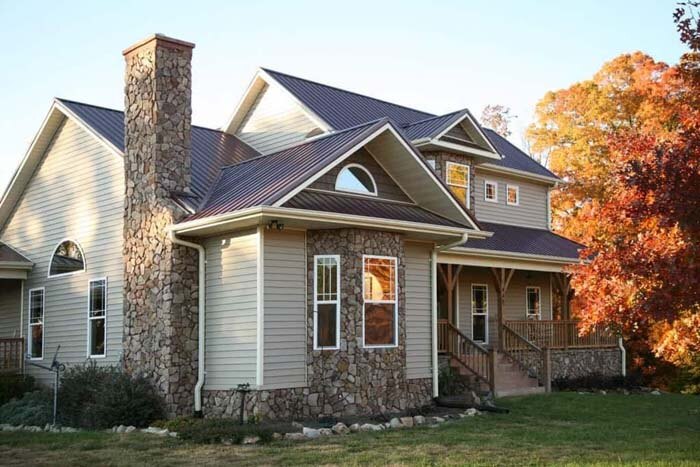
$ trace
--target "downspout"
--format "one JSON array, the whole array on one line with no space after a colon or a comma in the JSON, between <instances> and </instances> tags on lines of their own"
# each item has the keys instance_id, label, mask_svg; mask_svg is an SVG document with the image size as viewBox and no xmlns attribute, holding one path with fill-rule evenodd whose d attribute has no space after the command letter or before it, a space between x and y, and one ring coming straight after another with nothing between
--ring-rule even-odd
<instances>
[{"instance_id":1,"label":"downspout","mask_svg":"<svg viewBox=\"0 0 700 467\"><path fill-rule=\"evenodd\" d=\"M621 336L618 341L618 345L621 352L621 373L623 377L626 377L626 350L623 344L623 340Z\"/></svg>"},{"instance_id":2,"label":"downspout","mask_svg":"<svg viewBox=\"0 0 700 467\"><path fill-rule=\"evenodd\" d=\"M195 249L198 251L199 264L198 271L198 364L198 373L197 380L194 391L194 406L195 414L200 415L202 411L202 389L205 378L205 286L206 260L205 249L202 245L180 239L176 235L175 231L171 229L169 232L169 238L175 244Z\"/></svg>"},{"instance_id":3,"label":"downspout","mask_svg":"<svg viewBox=\"0 0 700 467\"><path fill-rule=\"evenodd\" d=\"M463 244L468 241L468 233L464 233L459 241L444 245L435 246L431 253L431 300L432 334L431 338L432 344L432 379L433 397L439 397L439 378L438 339L438 331L437 333L438 319L437 290L437 265L438 253Z\"/></svg>"}]
</instances>

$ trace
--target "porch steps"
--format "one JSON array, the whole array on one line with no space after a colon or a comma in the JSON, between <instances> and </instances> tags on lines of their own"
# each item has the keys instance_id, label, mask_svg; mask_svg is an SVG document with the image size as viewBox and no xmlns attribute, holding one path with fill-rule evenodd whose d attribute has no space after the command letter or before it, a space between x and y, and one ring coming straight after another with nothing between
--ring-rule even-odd
<instances>
[{"instance_id":1,"label":"porch steps","mask_svg":"<svg viewBox=\"0 0 700 467\"><path fill-rule=\"evenodd\" d=\"M503 397L544 393L546 388L539 385L537 378L531 376L519 366L508 359L505 355L498 353L496 359L496 369L495 367L496 378L495 397ZM453 357L451 364L452 368L464 377L469 377L476 389L481 392L488 391L488 387L481 381L476 381L468 370ZM464 364L469 365L471 362L469 357L461 357Z\"/></svg>"}]
</instances>

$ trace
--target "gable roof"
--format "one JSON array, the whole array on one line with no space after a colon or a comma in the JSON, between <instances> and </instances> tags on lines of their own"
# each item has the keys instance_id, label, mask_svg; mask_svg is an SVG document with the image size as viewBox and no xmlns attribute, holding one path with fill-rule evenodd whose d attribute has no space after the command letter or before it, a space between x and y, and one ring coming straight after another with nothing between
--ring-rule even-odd
<instances>
[{"instance_id":1,"label":"gable roof","mask_svg":"<svg viewBox=\"0 0 700 467\"><path fill-rule=\"evenodd\" d=\"M579 252L585 246L547 230L485 222L481 222L482 227L486 230L493 232L493 236L483 239L471 239L461 246L474 249L542 256L547 256L575 260L579 260Z\"/></svg>"},{"instance_id":2,"label":"gable roof","mask_svg":"<svg viewBox=\"0 0 700 467\"><path fill-rule=\"evenodd\" d=\"M221 167L243 161L260 155L256 150L235 136L221 131L193 125L192 130L192 179L191 188L193 193L201 199L206 194L218 175ZM124 153L124 113L120 111L64 99L57 99L80 119L111 143L115 148Z\"/></svg>"},{"instance_id":3,"label":"gable roof","mask_svg":"<svg viewBox=\"0 0 700 467\"><path fill-rule=\"evenodd\" d=\"M491 129L487 128L483 128L486 135L502 156L500 160L489 161L490 165L521 171L559 180L557 176L506 139Z\"/></svg>"},{"instance_id":4,"label":"gable roof","mask_svg":"<svg viewBox=\"0 0 700 467\"><path fill-rule=\"evenodd\" d=\"M338 130L356 126L385 117L390 119L399 126L434 116L432 114L356 93L271 70L263 68L265 72L286 89L312 111L330 125L333 129Z\"/></svg>"},{"instance_id":5,"label":"gable roof","mask_svg":"<svg viewBox=\"0 0 700 467\"><path fill-rule=\"evenodd\" d=\"M33 264L31 260L24 256L8 245L4 243L0 242L0 263L26 264L30 266Z\"/></svg>"},{"instance_id":6,"label":"gable roof","mask_svg":"<svg viewBox=\"0 0 700 467\"><path fill-rule=\"evenodd\" d=\"M413 141L424 138L431 138L435 137L442 131L450 126L465 115L465 110L462 110L438 116L433 116L417 121L409 123L403 126L404 133L408 139Z\"/></svg>"}]
</instances>

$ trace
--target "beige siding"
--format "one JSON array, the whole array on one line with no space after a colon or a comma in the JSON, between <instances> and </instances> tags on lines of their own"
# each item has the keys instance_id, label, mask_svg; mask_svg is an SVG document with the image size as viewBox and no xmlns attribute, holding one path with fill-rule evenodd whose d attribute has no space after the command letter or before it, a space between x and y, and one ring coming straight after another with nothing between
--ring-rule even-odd
<instances>
[{"instance_id":1,"label":"beige siding","mask_svg":"<svg viewBox=\"0 0 700 467\"><path fill-rule=\"evenodd\" d=\"M548 189L546 185L530 182L520 179L479 171L477 166L475 181L475 213L478 220L492 222L544 229L548 228L547 221L547 193ZM506 184L519 186L520 205L514 206L506 204ZM498 199L497 203L485 201L485 180L496 182L498 186Z\"/></svg>"},{"instance_id":2,"label":"beige siding","mask_svg":"<svg viewBox=\"0 0 700 467\"><path fill-rule=\"evenodd\" d=\"M427 378L431 376L431 288L430 265L430 246L418 243L406 243L405 250L405 279L406 289L405 293L406 325L406 366L407 378Z\"/></svg>"},{"instance_id":3,"label":"beige siding","mask_svg":"<svg viewBox=\"0 0 700 467\"><path fill-rule=\"evenodd\" d=\"M305 114L301 107L286 93L275 86L266 86L261 92L242 122L237 133L241 139L263 154L274 152L282 148L302 141L312 132L319 129Z\"/></svg>"},{"instance_id":4,"label":"beige siding","mask_svg":"<svg viewBox=\"0 0 700 467\"><path fill-rule=\"evenodd\" d=\"M267 230L264 234L264 384L265 388L281 388L300 387L306 385L306 277L305 236L304 232L292 231L276 232Z\"/></svg>"},{"instance_id":5,"label":"beige siding","mask_svg":"<svg viewBox=\"0 0 700 467\"><path fill-rule=\"evenodd\" d=\"M368 170L374 179L377 186L378 197L398 201L411 202L411 200L389 175L365 149L360 149L341 164L335 167L312 184L311 183L310 188L334 191L337 176L344 166L351 163L360 164Z\"/></svg>"},{"instance_id":6,"label":"beige siding","mask_svg":"<svg viewBox=\"0 0 700 467\"><path fill-rule=\"evenodd\" d=\"M257 345L257 270L258 236L254 231L208 239L205 243L207 261L206 276L206 377L205 388L211 390L224 390L233 388L242 383L255 384L256 379Z\"/></svg>"},{"instance_id":7,"label":"beige siding","mask_svg":"<svg viewBox=\"0 0 700 467\"><path fill-rule=\"evenodd\" d=\"M488 268L464 267L459 277L459 322L460 328L467 336L472 337L471 296L471 284L486 284L488 288L488 302L489 344L493 345L497 343L497 293L492 272ZM540 286L542 307L541 305L542 319L551 319L550 280L549 273L529 271L516 270L509 285L504 303L504 320L519 320L526 319L526 286Z\"/></svg>"},{"instance_id":8,"label":"beige siding","mask_svg":"<svg viewBox=\"0 0 700 467\"><path fill-rule=\"evenodd\" d=\"M21 309L21 281L17 280L0 279L0 338L15 337L26 334L21 332L21 325L20 321Z\"/></svg>"},{"instance_id":9,"label":"beige siding","mask_svg":"<svg viewBox=\"0 0 700 467\"><path fill-rule=\"evenodd\" d=\"M102 144L71 120L67 120L59 129L43 160L28 185L16 209L0 237L35 263L24 288L24 310L28 305L28 290L45 286L45 342L44 363L51 359L58 345L61 347L58 359L69 365L86 361L87 356L87 312L88 280L107 276L108 283L107 336L106 357L97 361L107 364L117 364L122 353L123 276L122 243L124 181L122 159L105 148ZM47 278L49 262L55 247L66 238L78 241L85 255L86 271L67 276ZM48 372L32 367L27 370L45 382L52 380ZM25 311L23 327L27 327L27 315Z\"/></svg>"}]
</instances>

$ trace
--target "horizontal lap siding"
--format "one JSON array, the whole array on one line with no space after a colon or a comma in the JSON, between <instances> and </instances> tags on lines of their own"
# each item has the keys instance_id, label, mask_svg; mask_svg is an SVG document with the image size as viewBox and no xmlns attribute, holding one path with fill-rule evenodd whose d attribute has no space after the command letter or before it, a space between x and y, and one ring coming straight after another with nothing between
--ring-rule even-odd
<instances>
[{"instance_id":1,"label":"horizontal lap siding","mask_svg":"<svg viewBox=\"0 0 700 467\"><path fill-rule=\"evenodd\" d=\"M285 231L281 232L266 231L264 235L264 384L265 388L287 388L304 386L306 382L306 284L305 232Z\"/></svg>"},{"instance_id":2,"label":"horizontal lap siding","mask_svg":"<svg viewBox=\"0 0 700 467\"><path fill-rule=\"evenodd\" d=\"M205 243L207 261L206 274L206 351L205 355L206 377L205 388L211 390L227 390L243 383L255 384L257 355L257 248L258 236L254 231L208 239Z\"/></svg>"},{"instance_id":3,"label":"horizontal lap siding","mask_svg":"<svg viewBox=\"0 0 700 467\"><path fill-rule=\"evenodd\" d=\"M36 171L10 220L0 237L36 263L24 287L24 321L22 325L26 336L28 308L28 290L45 286L45 340L44 363L48 362L60 344L59 360L69 365L85 362L87 355L87 316L88 280L107 276L107 357L96 360L101 364L118 364L122 351L123 319L123 264L122 255L124 180L122 159L108 150L94 137L71 120L66 120L57 132L41 164ZM87 271L68 276L47 278L50 258L57 244L64 239L76 240L83 249ZM52 383L51 373L29 366L27 371L46 383Z\"/></svg>"},{"instance_id":4,"label":"horizontal lap siding","mask_svg":"<svg viewBox=\"0 0 700 467\"><path fill-rule=\"evenodd\" d=\"M21 328L20 318L21 310L21 281L17 280L0 279L0 338L19 337Z\"/></svg>"},{"instance_id":5,"label":"horizontal lap siding","mask_svg":"<svg viewBox=\"0 0 700 467\"><path fill-rule=\"evenodd\" d=\"M431 288L430 265L430 247L424 244L414 243L406 243L405 250L405 275L406 343L406 366L407 378L427 378L431 376L431 339L432 335L431 318Z\"/></svg>"},{"instance_id":6,"label":"horizontal lap siding","mask_svg":"<svg viewBox=\"0 0 700 467\"><path fill-rule=\"evenodd\" d=\"M486 268L464 267L459 277L459 308L460 328L467 336L472 337L471 294L471 285L476 283L488 285L488 302L489 344L493 345L497 343L498 335L497 306L497 294L493 276L490 270ZM504 320L521 320L526 319L526 286L539 286L541 291L541 319L551 319L551 305L549 273L543 272L516 270L509 285L504 303Z\"/></svg>"},{"instance_id":7,"label":"horizontal lap siding","mask_svg":"<svg viewBox=\"0 0 700 467\"><path fill-rule=\"evenodd\" d=\"M305 114L299 105L289 96L278 88L266 86L251 107L241 124L237 136L263 154L267 154L302 141L317 127Z\"/></svg>"},{"instance_id":8,"label":"horizontal lap siding","mask_svg":"<svg viewBox=\"0 0 700 467\"><path fill-rule=\"evenodd\" d=\"M483 221L545 229L548 228L547 221L547 186L540 184L525 181L521 179L506 177L490 173L480 172L477 167L475 181L475 211L477 219ZM498 203L484 201L485 179L498 183ZM519 186L519 205L515 206L506 204L506 188L507 184Z\"/></svg>"}]
</instances>

